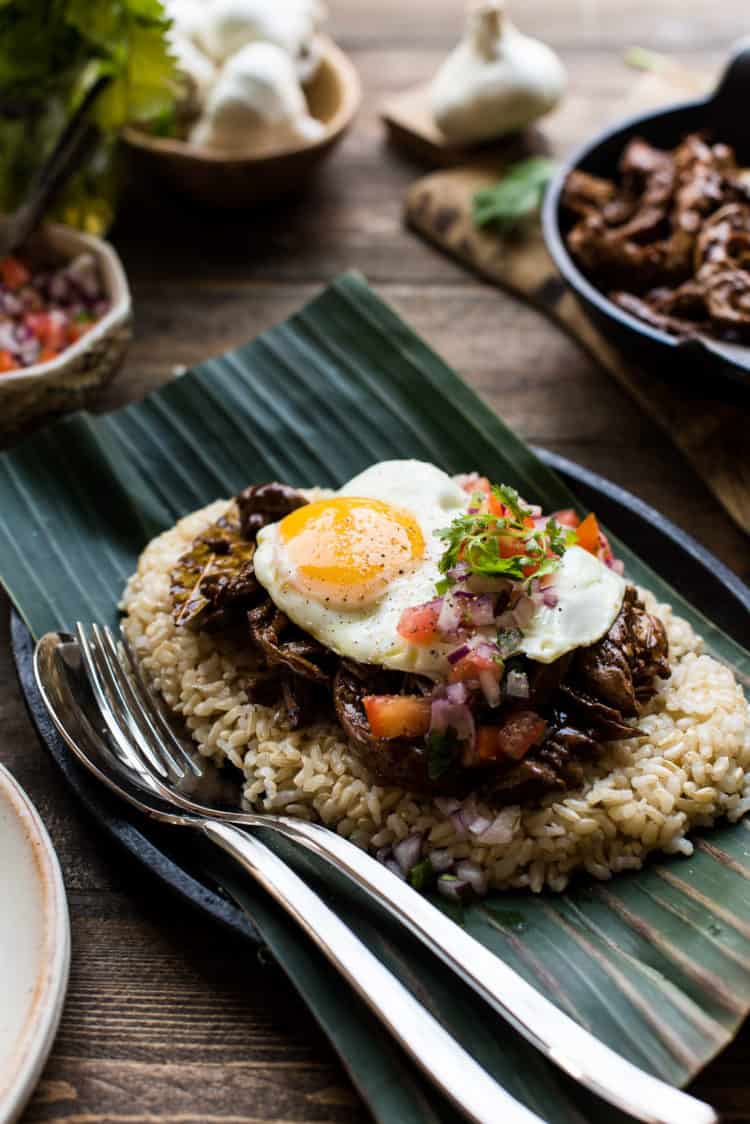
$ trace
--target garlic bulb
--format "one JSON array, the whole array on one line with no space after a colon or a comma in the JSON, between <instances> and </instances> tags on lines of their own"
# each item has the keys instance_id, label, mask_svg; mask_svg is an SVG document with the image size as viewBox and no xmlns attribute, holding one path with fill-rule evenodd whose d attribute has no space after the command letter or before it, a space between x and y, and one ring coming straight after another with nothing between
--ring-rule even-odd
<instances>
[{"instance_id":1,"label":"garlic bulb","mask_svg":"<svg viewBox=\"0 0 750 1124\"><path fill-rule=\"evenodd\" d=\"M194 38L199 47L219 65L247 44L253 42L273 43L287 51L305 71L309 71L310 61L314 54L313 47L314 36L325 13L319 0L213 0L202 6L194 31Z\"/></svg>"},{"instance_id":2,"label":"garlic bulb","mask_svg":"<svg viewBox=\"0 0 750 1124\"><path fill-rule=\"evenodd\" d=\"M554 52L544 44L519 32L506 16L502 0L483 0L470 10L464 39L445 60L432 81L430 96L434 120L446 138L454 142L470 143L489 140L522 129L556 105L564 90L566 78L562 63Z\"/></svg>"},{"instance_id":3,"label":"garlic bulb","mask_svg":"<svg viewBox=\"0 0 750 1124\"><path fill-rule=\"evenodd\" d=\"M190 140L194 144L232 152L263 153L316 140L324 133L324 126L309 115L305 99L291 57L281 48L271 43L251 43L232 55L224 65L208 96L203 114L190 133Z\"/></svg>"}]
</instances>

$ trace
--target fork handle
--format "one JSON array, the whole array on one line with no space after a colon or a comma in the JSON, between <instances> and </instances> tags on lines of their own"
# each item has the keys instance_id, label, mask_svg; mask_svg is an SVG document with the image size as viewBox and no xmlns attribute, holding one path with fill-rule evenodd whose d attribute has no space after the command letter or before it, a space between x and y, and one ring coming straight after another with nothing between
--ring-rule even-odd
<instances>
[{"instance_id":1,"label":"fork handle","mask_svg":"<svg viewBox=\"0 0 750 1124\"><path fill-rule=\"evenodd\" d=\"M426 1074L469 1119L481 1124L543 1124L541 1119L517 1101L490 1076L448 1033L442 1026L297 874L259 840L228 823L202 819L195 824L202 833L235 859L292 916Z\"/></svg>"},{"instance_id":2,"label":"fork handle","mask_svg":"<svg viewBox=\"0 0 750 1124\"><path fill-rule=\"evenodd\" d=\"M258 824L273 829L333 865L401 922L551 1061L603 1099L648 1124L717 1124L718 1118L712 1107L642 1070L605 1045L546 998L501 959L361 848L321 825L279 816L258 818Z\"/></svg>"}]
</instances>

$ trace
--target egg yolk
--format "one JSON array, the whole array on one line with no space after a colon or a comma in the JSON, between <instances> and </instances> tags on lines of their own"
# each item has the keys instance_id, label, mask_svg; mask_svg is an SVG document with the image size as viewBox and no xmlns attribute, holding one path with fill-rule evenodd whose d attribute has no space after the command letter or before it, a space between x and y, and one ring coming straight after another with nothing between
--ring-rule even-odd
<instances>
[{"instance_id":1,"label":"egg yolk","mask_svg":"<svg viewBox=\"0 0 750 1124\"><path fill-rule=\"evenodd\" d=\"M319 600L336 607L351 609L377 600L394 580L413 569L424 555L425 543L420 527L410 512L376 499L340 496L304 505L286 516L279 524L279 533L295 575L295 585Z\"/></svg>"}]
</instances>

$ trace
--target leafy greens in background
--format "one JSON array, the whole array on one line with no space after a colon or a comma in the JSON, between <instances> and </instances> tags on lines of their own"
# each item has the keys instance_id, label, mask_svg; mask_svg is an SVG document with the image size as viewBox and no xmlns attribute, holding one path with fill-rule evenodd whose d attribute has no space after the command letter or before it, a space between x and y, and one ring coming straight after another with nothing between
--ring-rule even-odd
<instances>
[{"instance_id":1,"label":"leafy greens in background","mask_svg":"<svg viewBox=\"0 0 750 1124\"><path fill-rule=\"evenodd\" d=\"M556 166L554 161L545 157L533 156L511 165L508 171L498 182L476 192L472 201L472 215L474 223L478 228L493 224L501 233L507 233L538 213L547 186L555 172Z\"/></svg>"},{"instance_id":2,"label":"leafy greens in background","mask_svg":"<svg viewBox=\"0 0 750 1124\"><path fill-rule=\"evenodd\" d=\"M166 32L169 26L161 0L0 0L0 210L8 211L17 206L33 173L55 142L65 122L92 83L102 76L111 77L111 82L95 104L91 116L101 131L101 141L87 163L66 187L56 206L56 217L97 234L106 229L113 217L118 181L115 157L117 131L128 122L150 123L172 112L174 64L169 52Z\"/></svg>"}]
</instances>

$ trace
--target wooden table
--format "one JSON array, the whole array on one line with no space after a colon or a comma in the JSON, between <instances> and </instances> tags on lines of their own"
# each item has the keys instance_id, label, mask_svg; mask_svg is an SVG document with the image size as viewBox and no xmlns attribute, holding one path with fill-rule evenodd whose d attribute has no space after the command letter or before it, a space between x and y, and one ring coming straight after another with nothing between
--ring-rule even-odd
<instances>
[{"instance_id":1,"label":"wooden table","mask_svg":"<svg viewBox=\"0 0 750 1124\"><path fill-rule=\"evenodd\" d=\"M306 198L253 215L207 215L172 200L167 206L147 203L124 214L114 236L131 277L136 309L136 338L123 373L102 399L103 409L120 405L164 381L177 364L188 364L240 343L290 313L340 270L356 266L524 436L589 466L637 493L697 536L746 578L750 577L749 547L690 469L615 386L536 313L468 276L401 229L401 197L417 170L385 145L376 112L382 96L428 78L460 30L462 0L331 0L331 30L361 70L366 102L356 127ZM77 1124L250 1124L257 1121L357 1122L369 1119L333 1054L281 972L162 894L106 843L79 810L35 739L18 692L4 623L0 659L0 753L36 801L61 856L70 902L74 948L71 985L59 1037L25 1121ZM622 49L635 44L675 52L688 64L717 66L730 41L748 31L745 0L526 0L514 6L526 29L548 39L566 58L574 85L610 108L613 118L634 74L622 64ZM750 1123L750 1081L746 1072L750 1030L697 1080L694 1087L731 1121Z\"/></svg>"}]
</instances>

